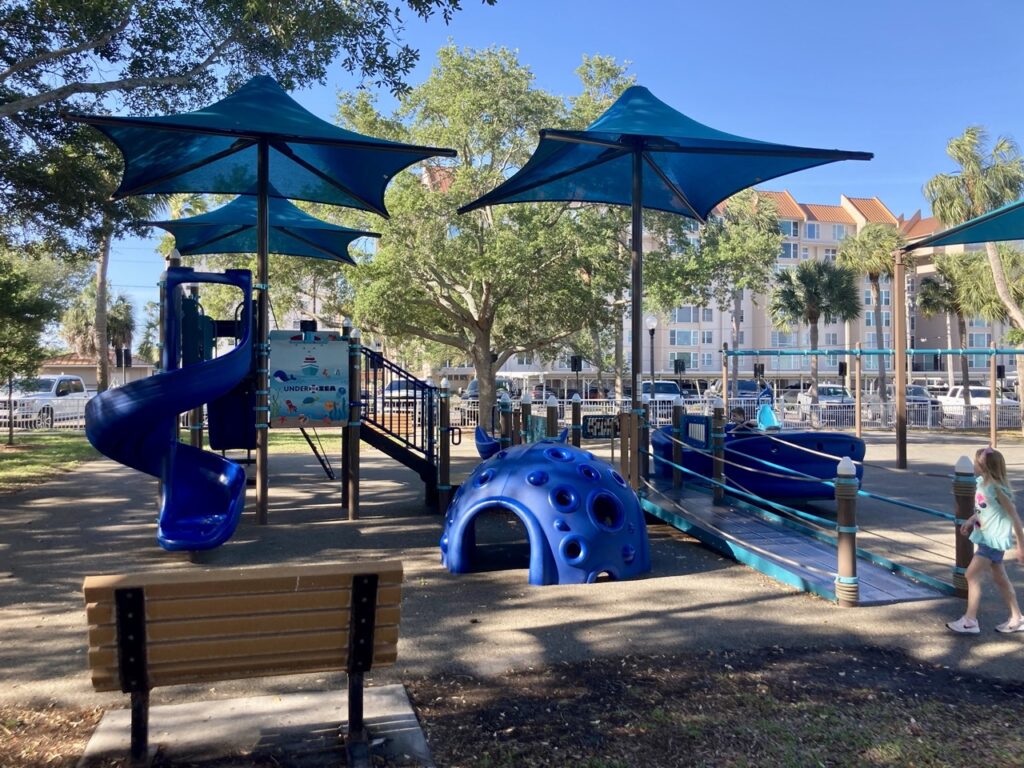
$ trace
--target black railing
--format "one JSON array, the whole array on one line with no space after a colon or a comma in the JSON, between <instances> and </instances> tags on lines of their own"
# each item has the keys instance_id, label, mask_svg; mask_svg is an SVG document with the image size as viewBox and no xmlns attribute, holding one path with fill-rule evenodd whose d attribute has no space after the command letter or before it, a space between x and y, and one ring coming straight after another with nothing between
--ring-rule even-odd
<instances>
[{"instance_id":1,"label":"black railing","mask_svg":"<svg viewBox=\"0 0 1024 768\"><path fill-rule=\"evenodd\" d=\"M413 375L399 366L383 357L381 353L362 346L362 383L363 420L391 437L410 450L422 454L430 463L435 463L437 415L437 388Z\"/></svg>"}]
</instances>

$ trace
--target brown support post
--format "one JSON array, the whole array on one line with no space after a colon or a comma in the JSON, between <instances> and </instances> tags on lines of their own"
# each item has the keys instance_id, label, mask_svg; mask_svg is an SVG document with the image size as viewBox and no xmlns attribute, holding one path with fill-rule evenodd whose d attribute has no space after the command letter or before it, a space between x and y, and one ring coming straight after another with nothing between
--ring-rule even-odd
<instances>
[{"instance_id":1,"label":"brown support post","mask_svg":"<svg viewBox=\"0 0 1024 768\"><path fill-rule=\"evenodd\" d=\"M855 407L855 431L858 438L862 437L863 428L860 401L862 386L862 342L856 342L856 353L854 357L854 385L856 393L857 403Z\"/></svg>"},{"instance_id":2,"label":"brown support post","mask_svg":"<svg viewBox=\"0 0 1024 768\"><path fill-rule=\"evenodd\" d=\"M518 445L522 444L522 411L520 406L520 410L513 410L512 417L512 445Z\"/></svg>"},{"instance_id":3,"label":"brown support post","mask_svg":"<svg viewBox=\"0 0 1024 768\"><path fill-rule=\"evenodd\" d=\"M554 395L549 395L546 402L546 437L551 438L557 437L559 424L558 419L558 402Z\"/></svg>"},{"instance_id":4,"label":"brown support post","mask_svg":"<svg viewBox=\"0 0 1024 768\"><path fill-rule=\"evenodd\" d=\"M990 407L989 420L990 424L989 433L989 445L994 448L997 447L998 406L997 403L997 370L996 343L990 342L990 360L989 367L990 389Z\"/></svg>"},{"instance_id":5,"label":"brown support post","mask_svg":"<svg viewBox=\"0 0 1024 768\"><path fill-rule=\"evenodd\" d=\"M957 596L963 598L967 598L967 582L965 576L966 570L973 556L974 546L969 537L962 534L961 525L974 514L976 486L973 462L966 456L962 456L956 463L952 487L955 510L955 563L953 569L953 583Z\"/></svg>"},{"instance_id":6,"label":"brown support post","mask_svg":"<svg viewBox=\"0 0 1024 768\"><path fill-rule=\"evenodd\" d=\"M907 420L906 397L907 378L906 363L906 310L904 253L901 249L894 252L894 270L892 286L893 292L894 370L896 445L896 468L907 469Z\"/></svg>"},{"instance_id":7,"label":"brown support post","mask_svg":"<svg viewBox=\"0 0 1024 768\"><path fill-rule=\"evenodd\" d=\"M512 412L512 406L511 399L507 392L503 392L499 400L499 444L502 449L506 450L512 445L513 439Z\"/></svg>"},{"instance_id":8,"label":"brown support post","mask_svg":"<svg viewBox=\"0 0 1024 768\"><path fill-rule=\"evenodd\" d=\"M839 607L856 607L859 602L859 585L857 573L856 540L857 528L856 515L856 504L858 485L855 466L849 457L843 457L838 465L835 483L835 498L837 514L837 575L835 581L835 592Z\"/></svg>"},{"instance_id":9,"label":"brown support post","mask_svg":"<svg viewBox=\"0 0 1024 768\"><path fill-rule=\"evenodd\" d=\"M257 316L256 363L256 410L255 417L256 439L256 521L258 525L266 525L269 521L268 505L269 447L269 296L269 204L267 191L269 187L269 142L265 137L258 142L257 185L257 274L254 287L258 292L256 311Z\"/></svg>"},{"instance_id":10,"label":"brown support post","mask_svg":"<svg viewBox=\"0 0 1024 768\"><path fill-rule=\"evenodd\" d=\"M632 413L622 412L619 414L620 440L620 473L626 480L628 484L632 485L630 475L630 437L632 434Z\"/></svg>"},{"instance_id":11,"label":"brown support post","mask_svg":"<svg viewBox=\"0 0 1024 768\"><path fill-rule=\"evenodd\" d=\"M348 487L347 503L348 520L353 521L359 519L360 434L361 428L361 334L358 328L351 332L349 348L349 395L350 403L346 451L348 455L348 473L344 480Z\"/></svg>"},{"instance_id":12,"label":"brown support post","mask_svg":"<svg viewBox=\"0 0 1024 768\"><path fill-rule=\"evenodd\" d=\"M673 401L672 412L672 422L671 433L673 437L672 459L674 466L672 472L674 489L681 489L683 484L682 471L677 467L682 465L682 448L683 426L685 411L682 398L678 397Z\"/></svg>"},{"instance_id":13,"label":"brown support post","mask_svg":"<svg viewBox=\"0 0 1024 768\"><path fill-rule=\"evenodd\" d=\"M577 448L581 446L582 428L582 401L580 396L577 392L572 398L571 415L571 444Z\"/></svg>"},{"instance_id":14,"label":"brown support post","mask_svg":"<svg viewBox=\"0 0 1024 768\"><path fill-rule=\"evenodd\" d=\"M451 487L451 461L450 390L448 378L443 378L438 391L439 399L439 428L440 438L438 448L438 509L443 515L447 510L452 496Z\"/></svg>"},{"instance_id":15,"label":"brown support post","mask_svg":"<svg viewBox=\"0 0 1024 768\"><path fill-rule=\"evenodd\" d=\"M713 489L713 503L721 506L724 502L724 489L721 485L724 481L724 447L725 435L724 428L725 424L724 407L717 405L713 409L711 441L713 454L713 478L716 483Z\"/></svg>"}]
</instances>

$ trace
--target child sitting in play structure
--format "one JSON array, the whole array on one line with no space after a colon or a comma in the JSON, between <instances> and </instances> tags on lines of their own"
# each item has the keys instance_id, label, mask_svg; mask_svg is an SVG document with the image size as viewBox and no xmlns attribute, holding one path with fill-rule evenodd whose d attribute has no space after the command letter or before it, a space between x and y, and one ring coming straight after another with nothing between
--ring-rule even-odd
<instances>
[{"instance_id":1,"label":"child sitting in play structure","mask_svg":"<svg viewBox=\"0 0 1024 768\"><path fill-rule=\"evenodd\" d=\"M726 427L727 430L746 430L757 429L757 419L747 419L745 408L738 406L732 409L729 423Z\"/></svg>"},{"instance_id":2,"label":"child sitting in play structure","mask_svg":"<svg viewBox=\"0 0 1024 768\"><path fill-rule=\"evenodd\" d=\"M991 569L992 577L1010 612L1008 620L995 628L1002 633L1024 632L1024 622L1016 594L1003 565L1004 552L1015 548L1018 562L1024 565L1024 533L1020 517L1014 505L1013 492L1007 480L1005 459L999 451L987 446L976 453L974 466L976 475L975 513L961 525L961 532L978 546L965 574L968 585L967 609L958 621L946 623L949 629L958 633L980 633L977 617L981 596L982 577L987 564Z\"/></svg>"}]
</instances>

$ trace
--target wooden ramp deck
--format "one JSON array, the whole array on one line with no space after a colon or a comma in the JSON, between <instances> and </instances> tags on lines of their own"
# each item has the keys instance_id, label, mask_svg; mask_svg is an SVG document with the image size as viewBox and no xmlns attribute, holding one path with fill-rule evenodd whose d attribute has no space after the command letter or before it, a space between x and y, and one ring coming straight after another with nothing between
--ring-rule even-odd
<instances>
[{"instance_id":1,"label":"wooden ramp deck","mask_svg":"<svg viewBox=\"0 0 1024 768\"><path fill-rule=\"evenodd\" d=\"M715 506L709 494L688 487L683 494L671 488L671 482L657 481L654 489L643 501L644 509L654 516L692 536L714 549L771 577L796 588L836 602L834 581L837 568L837 551L834 543L802 525L771 519L777 517L727 497L725 506ZM861 556L857 565L860 590L860 605L877 605L939 598L948 595L940 587L913 580Z\"/></svg>"}]
</instances>

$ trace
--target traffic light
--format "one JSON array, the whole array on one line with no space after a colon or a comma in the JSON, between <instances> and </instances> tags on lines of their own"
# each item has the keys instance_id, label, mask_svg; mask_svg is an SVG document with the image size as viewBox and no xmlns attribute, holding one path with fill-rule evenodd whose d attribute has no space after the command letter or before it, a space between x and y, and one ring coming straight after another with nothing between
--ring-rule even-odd
<instances>
[{"instance_id":1,"label":"traffic light","mask_svg":"<svg viewBox=\"0 0 1024 768\"><path fill-rule=\"evenodd\" d=\"M1001 364L997 364L997 374L996 378L1000 380L1005 379L1005 365Z\"/></svg>"},{"instance_id":2,"label":"traffic light","mask_svg":"<svg viewBox=\"0 0 1024 768\"><path fill-rule=\"evenodd\" d=\"M844 361L838 361L838 377L845 377L847 374L847 363Z\"/></svg>"},{"instance_id":3,"label":"traffic light","mask_svg":"<svg viewBox=\"0 0 1024 768\"><path fill-rule=\"evenodd\" d=\"M582 369L582 356L578 355L572 355L570 358L570 366L572 372L580 372Z\"/></svg>"}]
</instances>

